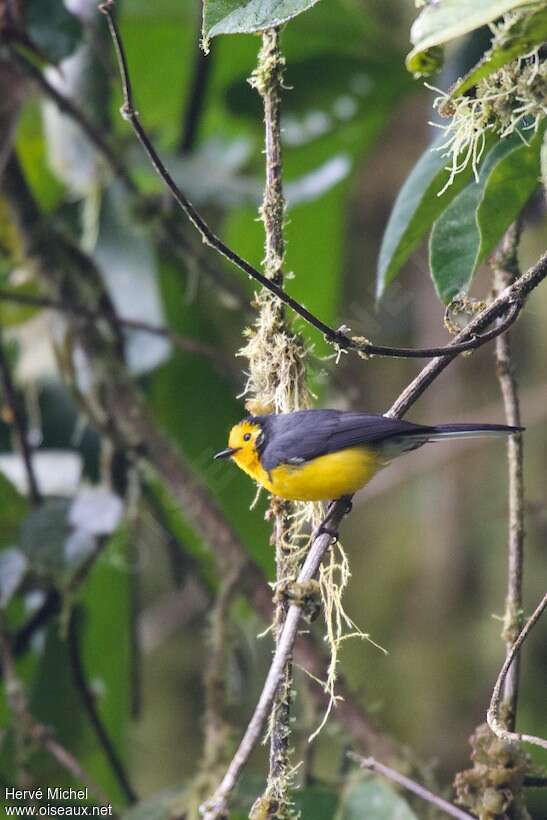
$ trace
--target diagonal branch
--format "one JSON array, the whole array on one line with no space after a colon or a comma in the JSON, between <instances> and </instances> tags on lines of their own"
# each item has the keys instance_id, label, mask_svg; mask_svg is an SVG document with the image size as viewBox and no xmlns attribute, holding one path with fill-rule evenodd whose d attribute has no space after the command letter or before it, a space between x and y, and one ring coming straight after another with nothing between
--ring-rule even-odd
<instances>
[{"instance_id":1,"label":"diagonal branch","mask_svg":"<svg viewBox=\"0 0 547 820\"><path fill-rule=\"evenodd\" d=\"M423 800L433 805L438 809L446 814L459 820L474 820L473 816L455 806L455 805L440 797L413 780L403 775L392 768L385 765L371 757L365 758L351 753L350 757L356 761L362 769L368 770L381 775L394 782L411 792L415 794Z\"/></svg>"},{"instance_id":2,"label":"diagonal branch","mask_svg":"<svg viewBox=\"0 0 547 820\"><path fill-rule=\"evenodd\" d=\"M325 323L285 291L282 285L266 276L222 241L213 231L182 190L177 185L153 145L141 122L135 106L132 86L124 47L117 23L113 14L114 0L107 0L98 7L106 17L116 52L122 85L123 103L120 113L130 124L155 170L181 209L200 234L202 241L273 294L285 305L324 335L327 340L340 350L353 351L364 356L381 356L405 358L429 358L439 356L451 357L457 353L476 349L503 331L506 326L498 327L480 337L470 334L463 342L453 342L447 346L415 349L391 347L376 345L361 337L350 337L341 329L336 330ZM517 307L510 321L517 319Z\"/></svg>"}]
</instances>

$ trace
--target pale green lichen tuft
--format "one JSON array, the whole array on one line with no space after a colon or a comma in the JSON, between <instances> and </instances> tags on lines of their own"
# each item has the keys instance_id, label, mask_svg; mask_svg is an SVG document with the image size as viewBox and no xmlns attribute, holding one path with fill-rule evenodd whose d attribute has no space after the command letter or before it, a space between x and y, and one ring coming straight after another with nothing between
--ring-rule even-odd
<instances>
[{"instance_id":1,"label":"pale green lichen tuft","mask_svg":"<svg viewBox=\"0 0 547 820\"><path fill-rule=\"evenodd\" d=\"M432 106L441 116L450 118L449 124L431 123L445 132L446 139L438 149L448 161L449 178L439 194L440 195L449 187L459 173L471 165L474 176L478 181L479 168L484 152L488 135L492 134L504 139L516 133L525 143L528 135L536 132L547 113L547 64L540 56L540 51L538 47L527 55L513 61L477 83L474 96L465 95L453 98L447 93L426 84L428 88L439 93Z\"/></svg>"}]
</instances>

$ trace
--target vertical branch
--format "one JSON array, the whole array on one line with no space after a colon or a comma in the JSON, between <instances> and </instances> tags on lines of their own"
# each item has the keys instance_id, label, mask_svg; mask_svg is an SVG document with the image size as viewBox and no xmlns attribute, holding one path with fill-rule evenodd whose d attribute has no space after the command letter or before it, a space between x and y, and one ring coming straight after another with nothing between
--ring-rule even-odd
<instances>
[{"instance_id":1,"label":"vertical branch","mask_svg":"<svg viewBox=\"0 0 547 820\"><path fill-rule=\"evenodd\" d=\"M303 343L287 326L284 305L264 288L255 299L259 314L243 354L249 358L248 408L255 412L290 412L309 405L310 397L306 386ZM282 176L281 119L281 94L285 61L280 48L280 33L277 28L263 32L257 67L249 81L262 98L264 111L266 180L260 214L265 230L264 274L268 280L282 288L285 247L283 226L285 207ZM291 653L286 662L270 713L270 755L268 781L265 793L257 800L252 815L288 817L288 791L290 780L291 725L290 721L293 681ZM271 505L271 514L274 522L272 539L276 555L276 588L274 622L274 634L277 645L280 639L288 608L283 588L298 575L298 561L296 557L301 525L295 524L296 505L273 498Z\"/></svg>"},{"instance_id":2,"label":"vertical branch","mask_svg":"<svg viewBox=\"0 0 547 820\"><path fill-rule=\"evenodd\" d=\"M507 444L508 471L508 576L503 635L506 645L506 652L510 653L523 625L523 608L524 516L523 453L522 433L509 436ZM497 337L495 344L496 367L508 425L521 426L521 419L518 388L513 365L509 332ZM519 276L517 253L521 224L515 223L506 233L499 251L493 261L495 290L498 294ZM508 730L513 731L515 727L518 700L520 661L517 654L505 680L503 698L504 719Z\"/></svg>"},{"instance_id":3,"label":"vertical branch","mask_svg":"<svg viewBox=\"0 0 547 820\"><path fill-rule=\"evenodd\" d=\"M281 92L285 62L280 49L280 36L278 28L263 33L262 48L259 55L257 68L251 79L251 83L262 97L264 110L266 170L266 181L261 213L265 229L265 242L266 254L264 262L265 272L268 278L279 284L283 281L282 269L285 251L283 228L285 205L282 178L281 119Z\"/></svg>"},{"instance_id":4,"label":"vertical branch","mask_svg":"<svg viewBox=\"0 0 547 820\"><path fill-rule=\"evenodd\" d=\"M27 480L29 497L32 505L36 506L41 502L41 498L32 461L31 447L28 441L25 421L20 407L12 377L11 370L6 353L4 349L2 336L0 332L0 376L9 423L13 431L16 445L24 464Z\"/></svg>"}]
</instances>

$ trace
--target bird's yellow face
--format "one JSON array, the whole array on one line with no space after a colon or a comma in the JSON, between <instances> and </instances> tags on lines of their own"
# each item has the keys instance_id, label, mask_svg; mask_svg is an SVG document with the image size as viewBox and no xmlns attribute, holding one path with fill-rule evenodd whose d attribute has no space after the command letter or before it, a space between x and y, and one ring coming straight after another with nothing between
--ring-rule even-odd
<instances>
[{"instance_id":1,"label":"bird's yellow face","mask_svg":"<svg viewBox=\"0 0 547 820\"><path fill-rule=\"evenodd\" d=\"M227 449L218 454L216 458L232 458L240 468L255 479L262 482L268 477L261 465L257 444L262 431L259 425L248 420L243 420L234 426L230 431Z\"/></svg>"}]
</instances>

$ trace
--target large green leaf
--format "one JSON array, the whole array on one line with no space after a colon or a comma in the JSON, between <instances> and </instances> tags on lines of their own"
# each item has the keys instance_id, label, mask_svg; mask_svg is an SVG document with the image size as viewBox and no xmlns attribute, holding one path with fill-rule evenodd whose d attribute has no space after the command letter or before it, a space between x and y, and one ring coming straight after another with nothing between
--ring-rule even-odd
<instances>
[{"instance_id":1,"label":"large green leaf","mask_svg":"<svg viewBox=\"0 0 547 820\"><path fill-rule=\"evenodd\" d=\"M337 816L337 820L376 820L418 820L406 801L384 782L370 778L349 788L345 796L341 810Z\"/></svg>"},{"instance_id":2,"label":"large green leaf","mask_svg":"<svg viewBox=\"0 0 547 820\"><path fill-rule=\"evenodd\" d=\"M434 61L430 67L424 64L424 56L431 50L495 20L508 11L526 4L529 0L473 0L442 0L442 2L428 3L413 24L411 31L411 38L414 48L407 57L406 64L409 71L419 74L430 74L439 67Z\"/></svg>"},{"instance_id":3,"label":"large green leaf","mask_svg":"<svg viewBox=\"0 0 547 820\"><path fill-rule=\"evenodd\" d=\"M62 0L27 0L25 7L28 31L31 39L45 56L54 63L59 62L70 55L79 43L82 35L82 28L78 18L69 12Z\"/></svg>"},{"instance_id":4,"label":"large green leaf","mask_svg":"<svg viewBox=\"0 0 547 820\"><path fill-rule=\"evenodd\" d=\"M493 73L512 60L531 51L534 47L547 41L547 5L529 14L519 15L503 35L484 56L482 60L460 81L456 85L451 93L451 97L459 97L475 86L478 82Z\"/></svg>"},{"instance_id":5,"label":"large green leaf","mask_svg":"<svg viewBox=\"0 0 547 820\"><path fill-rule=\"evenodd\" d=\"M452 203L435 223L430 240L430 262L431 272L438 295L444 303L449 303L454 297L467 290L477 267L494 249L506 229L516 217L537 186L540 174L540 161L539 157L542 133L538 132L527 146L518 135L500 142L488 155L481 170L478 182L471 183Z\"/></svg>"},{"instance_id":6,"label":"large green leaf","mask_svg":"<svg viewBox=\"0 0 547 820\"><path fill-rule=\"evenodd\" d=\"M472 172L470 167L460 172L449 187L439 196L449 177L450 171L446 168L447 162L439 149L445 139L443 134L424 153L413 169L399 192L384 233L380 250L377 273L377 297L381 298L389 284L394 280L412 252L417 248L429 228L467 183Z\"/></svg>"},{"instance_id":7,"label":"large green leaf","mask_svg":"<svg viewBox=\"0 0 547 820\"><path fill-rule=\"evenodd\" d=\"M221 34L252 33L278 26L312 7L319 0L245 0L205 0L203 16L203 35L205 40Z\"/></svg>"}]
</instances>

